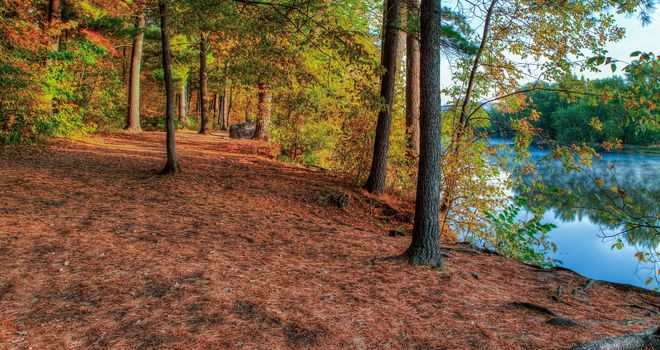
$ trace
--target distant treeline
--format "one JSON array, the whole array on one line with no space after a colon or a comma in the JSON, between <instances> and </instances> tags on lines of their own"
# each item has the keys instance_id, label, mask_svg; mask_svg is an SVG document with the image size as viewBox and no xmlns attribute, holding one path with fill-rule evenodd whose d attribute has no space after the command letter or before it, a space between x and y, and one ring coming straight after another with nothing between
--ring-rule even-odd
<instances>
[{"instance_id":1,"label":"distant treeline","mask_svg":"<svg viewBox=\"0 0 660 350\"><path fill-rule=\"evenodd\" d=\"M630 84L627 78L614 77L580 82L590 92L576 94L560 84L546 84L543 88L525 93L525 107L512 113L507 113L507 108L495 109L491 111L491 133L498 137L512 137L514 133L510 127L511 121L526 118L537 130L534 141L541 142L549 140L569 144L615 142L619 139L623 144L648 146L660 143L660 128L633 122L640 119L635 110L627 107L623 99L616 97L624 93L629 93ZM652 111L650 118L656 117Z\"/></svg>"}]
</instances>

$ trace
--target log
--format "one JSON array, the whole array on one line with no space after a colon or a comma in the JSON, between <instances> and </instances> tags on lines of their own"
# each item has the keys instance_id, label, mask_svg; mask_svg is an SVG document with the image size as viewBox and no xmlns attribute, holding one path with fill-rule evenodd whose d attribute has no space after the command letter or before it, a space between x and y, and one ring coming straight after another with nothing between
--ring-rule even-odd
<instances>
[{"instance_id":1,"label":"log","mask_svg":"<svg viewBox=\"0 0 660 350\"><path fill-rule=\"evenodd\" d=\"M653 327L642 332L634 334L598 340L576 346L570 349L572 350L633 350L650 348L653 349L660 349L660 329L657 327Z\"/></svg>"}]
</instances>

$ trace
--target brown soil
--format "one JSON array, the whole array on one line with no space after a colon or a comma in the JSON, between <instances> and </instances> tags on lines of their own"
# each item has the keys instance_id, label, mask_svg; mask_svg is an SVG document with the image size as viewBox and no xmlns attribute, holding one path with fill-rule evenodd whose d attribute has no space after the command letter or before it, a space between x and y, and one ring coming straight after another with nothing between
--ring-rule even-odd
<instances>
[{"instance_id":1,"label":"brown soil","mask_svg":"<svg viewBox=\"0 0 660 350\"><path fill-rule=\"evenodd\" d=\"M355 349L565 349L582 342L637 331L659 324L659 296L596 284L584 294L572 292L584 286L586 279L565 270L542 271L493 254L474 254L449 246L445 269L412 268L398 260L376 259L400 254L409 243L409 237L390 237L387 233L393 226L382 219L387 207L322 171L276 162L263 143L187 133L177 134L182 173L176 176L156 176L164 162L164 135L158 132L90 137L75 141L59 141L51 145L5 148L0 156L0 349L271 349L294 348ZM519 303L534 303L590 328L547 323L553 316ZM340 192L351 198L344 210L327 199ZM564 288L560 302L553 299L560 285Z\"/></svg>"}]
</instances>

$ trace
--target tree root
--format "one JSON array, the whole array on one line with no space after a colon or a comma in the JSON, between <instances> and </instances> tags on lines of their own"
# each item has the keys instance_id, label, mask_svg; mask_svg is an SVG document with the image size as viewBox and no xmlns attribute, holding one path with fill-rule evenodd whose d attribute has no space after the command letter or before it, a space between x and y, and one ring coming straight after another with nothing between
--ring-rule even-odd
<instances>
[{"instance_id":1,"label":"tree root","mask_svg":"<svg viewBox=\"0 0 660 350\"><path fill-rule=\"evenodd\" d=\"M577 288L572 291L572 294L576 295L579 294L584 294L586 295L589 289L593 286L596 281L590 278L582 288Z\"/></svg>"},{"instance_id":2,"label":"tree root","mask_svg":"<svg viewBox=\"0 0 660 350\"><path fill-rule=\"evenodd\" d=\"M559 285L557 289L556 295L552 296L553 300L560 302L563 295L563 285Z\"/></svg>"},{"instance_id":3,"label":"tree root","mask_svg":"<svg viewBox=\"0 0 660 350\"><path fill-rule=\"evenodd\" d=\"M560 315L556 312L546 307L539 305L531 303L525 302L512 302L508 305L517 308L525 308L552 316L556 317L560 317Z\"/></svg>"},{"instance_id":4,"label":"tree root","mask_svg":"<svg viewBox=\"0 0 660 350\"><path fill-rule=\"evenodd\" d=\"M480 255L481 253L482 252L472 249L463 248L457 247L453 247L441 246L441 251L444 250L454 251L467 253L469 254Z\"/></svg>"},{"instance_id":5,"label":"tree root","mask_svg":"<svg viewBox=\"0 0 660 350\"><path fill-rule=\"evenodd\" d=\"M616 337L598 340L576 346L570 349L572 350L633 350L649 348L654 349L660 349L660 330L658 327L654 327L639 333Z\"/></svg>"},{"instance_id":6,"label":"tree root","mask_svg":"<svg viewBox=\"0 0 660 350\"><path fill-rule=\"evenodd\" d=\"M574 327L578 327L586 329L590 329L591 328L581 323L571 319L560 317L556 317L550 320L546 323L557 326Z\"/></svg>"},{"instance_id":7,"label":"tree root","mask_svg":"<svg viewBox=\"0 0 660 350\"><path fill-rule=\"evenodd\" d=\"M392 261L402 263L406 261L407 257L403 254L399 254L399 255L390 256L374 258L370 259L367 263L369 265L376 265L377 263L384 262Z\"/></svg>"}]
</instances>

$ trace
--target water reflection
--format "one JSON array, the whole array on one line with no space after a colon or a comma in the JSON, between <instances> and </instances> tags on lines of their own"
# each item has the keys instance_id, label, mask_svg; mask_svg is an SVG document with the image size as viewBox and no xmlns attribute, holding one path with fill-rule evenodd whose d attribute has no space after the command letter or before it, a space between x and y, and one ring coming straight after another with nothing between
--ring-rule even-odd
<instances>
[{"instance_id":1,"label":"water reflection","mask_svg":"<svg viewBox=\"0 0 660 350\"><path fill-rule=\"evenodd\" d=\"M631 284L647 288L659 288L657 270L660 265L652 262L639 262L635 254L639 252L650 254L651 260L657 260L660 247L659 223L660 219L660 156L616 153L603 154L602 160L595 160L589 169L567 172L560 162L543 160L549 154L548 150L536 149L532 151L532 159L538 163L537 169L544 187L533 186L533 178L525 175L513 191L516 195L526 197L530 208L544 208L544 222L553 223L558 227L550 233L549 239L559 248L551 257L562 261L562 265L591 278ZM619 237L624 246L620 249L612 249ZM523 191L524 186L535 187L529 192ZM650 284L646 284L650 276L654 278Z\"/></svg>"}]
</instances>

